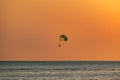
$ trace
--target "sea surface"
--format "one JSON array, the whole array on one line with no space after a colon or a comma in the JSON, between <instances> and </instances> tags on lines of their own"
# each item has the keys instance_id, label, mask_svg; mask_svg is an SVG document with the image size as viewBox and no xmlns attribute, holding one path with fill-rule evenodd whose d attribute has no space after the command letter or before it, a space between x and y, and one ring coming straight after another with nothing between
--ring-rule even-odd
<instances>
[{"instance_id":1,"label":"sea surface","mask_svg":"<svg viewBox=\"0 0 120 80\"><path fill-rule=\"evenodd\" d=\"M0 80L120 80L120 62L118 61L0 61Z\"/></svg>"}]
</instances>

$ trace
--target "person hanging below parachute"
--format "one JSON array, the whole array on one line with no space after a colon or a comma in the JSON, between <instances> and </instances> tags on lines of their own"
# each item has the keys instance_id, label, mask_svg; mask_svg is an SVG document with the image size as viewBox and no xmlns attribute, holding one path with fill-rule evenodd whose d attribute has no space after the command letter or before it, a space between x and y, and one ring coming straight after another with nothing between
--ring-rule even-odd
<instances>
[{"instance_id":1,"label":"person hanging below parachute","mask_svg":"<svg viewBox=\"0 0 120 80\"><path fill-rule=\"evenodd\" d=\"M60 48L63 43L64 42L68 41L68 39L66 35L60 35L59 38L60 44L58 45Z\"/></svg>"}]
</instances>

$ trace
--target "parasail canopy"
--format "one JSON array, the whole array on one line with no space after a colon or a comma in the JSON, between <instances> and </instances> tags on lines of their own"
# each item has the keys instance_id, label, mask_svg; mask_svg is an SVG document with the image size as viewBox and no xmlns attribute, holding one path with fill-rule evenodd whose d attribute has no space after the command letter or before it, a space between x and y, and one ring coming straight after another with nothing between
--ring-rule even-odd
<instances>
[{"instance_id":1,"label":"parasail canopy","mask_svg":"<svg viewBox=\"0 0 120 80\"><path fill-rule=\"evenodd\" d=\"M60 42L59 47L61 47L62 43L68 41L68 39L66 35L60 35L59 38Z\"/></svg>"},{"instance_id":2,"label":"parasail canopy","mask_svg":"<svg viewBox=\"0 0 120 80\"><path fill-rule=\"evenodd\" d=\"M68 39L66 35L60 35L59 37L60 41L68 41Z\"/></svg>"}]
</instances>

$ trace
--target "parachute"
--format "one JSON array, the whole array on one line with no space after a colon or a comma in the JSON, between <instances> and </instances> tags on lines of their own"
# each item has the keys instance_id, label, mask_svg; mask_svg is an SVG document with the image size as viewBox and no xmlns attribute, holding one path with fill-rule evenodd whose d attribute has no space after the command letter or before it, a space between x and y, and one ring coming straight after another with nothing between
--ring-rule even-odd
<instances>
[{"instance_id":1,"label":"parachute","mask_svg":"<svg viewBox=\"0 0 120 80\"><path fill-rule=\"evenodd\" d=\"M60 42L59 47L61 47L62 43L68 41L68 39L66 35L61 35L59 36L59 40Z\"/></svg>"}]
</instances>

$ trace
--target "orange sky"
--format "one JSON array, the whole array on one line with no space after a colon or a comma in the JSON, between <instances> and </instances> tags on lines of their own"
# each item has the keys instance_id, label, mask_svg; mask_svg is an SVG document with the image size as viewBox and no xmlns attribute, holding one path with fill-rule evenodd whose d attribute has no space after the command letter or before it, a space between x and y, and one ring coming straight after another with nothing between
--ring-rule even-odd
<instances>
[{"instance_id":1,"label":"orange sky","mask_svg":"<svg viewBox=\"0 0 120 80\"><path fill-rule=\"evenodd\" d=\"M0 0L0 24L1 32L0 32L2 39L1 37L0 48L1 46L0 53L0 60L120 60L120 4L120 0ZM69 40L69 41L64 43L60 49L58 46L59 42L58 37L60 34L64 34L68 36Z\"/></svg>"}]
</instances>

